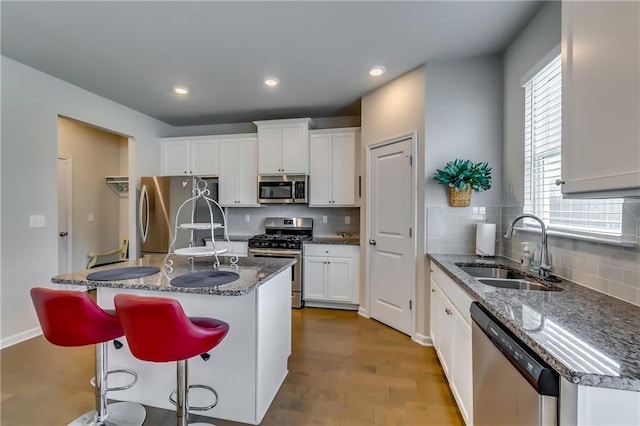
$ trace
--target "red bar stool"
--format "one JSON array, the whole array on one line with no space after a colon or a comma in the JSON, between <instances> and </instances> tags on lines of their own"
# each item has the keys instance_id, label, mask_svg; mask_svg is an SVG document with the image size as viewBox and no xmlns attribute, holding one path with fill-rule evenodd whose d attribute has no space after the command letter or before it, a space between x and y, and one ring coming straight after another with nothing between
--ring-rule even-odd
<instances>
[{"instance_id":1,"label":"red bar stool","mask_svg":"<svg viewBox=\"0 0 640 426\"><path fill-rule=\"evenodd\" d=\"M107 371L107 342L113 340L117 350L123 345L115 339L125 335L117 316L101 309L84 291L54 290L46 288L32 288L30 292L37 316L45 337L52 344L68 347L95 345L95 410L85 414L72 422L70 425L116 425L139 426L143 424L146 414L144 407L138 403L122 402L107 405L107 392L129 389L137 382L137 374L130 370L117 370ZM108 389L107 376L113 373L125 373L133 376L133 382L124 386Z\"/></svg>"},{"instance_id":2,"label":"red bar stool","mask_svg":"<svg viewBox=\"0 0 640 426\"><path fill-rule=\"evenodd\" d=\"M218 404L218 393L211 387L204 385L188 385L187 359L200 355L205 361L210 357L207 353L221 342L228 332L230 326L222 321L210 318L187 317L178 301L174 299L158 297L145 297L123 294L117 294L114 299L117 312L122 324L132 354L138 359L155 362L168 362L175 361L177 365L177 390L172 393L170 400L177 408L177 426L184 426L188 424L188 411L208 411ZM215 400L211 405L203 407L189 407L188 402L188 391L191 387L205 389L213 393ZM173 393L177 394L177 399L173 398Z\"/></svg>"}]
</instances>

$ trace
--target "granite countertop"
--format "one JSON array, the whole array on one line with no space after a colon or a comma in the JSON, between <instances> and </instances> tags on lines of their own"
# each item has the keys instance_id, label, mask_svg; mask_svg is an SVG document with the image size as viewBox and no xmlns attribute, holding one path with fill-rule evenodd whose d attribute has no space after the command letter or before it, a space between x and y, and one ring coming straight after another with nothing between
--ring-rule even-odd
<instances>
[{"instance_id":1,"label":"granite countertop","mask_svg":"<svg viewBox=\"0 0 640 426\"><path fill-rule=\"evenodd\" d=\"M563 291L531 291L495 288L481 283L460 269L455 263L486 264L500 264L519 270L519 263L504 258L480 259L474 256L429 254L430 258L475 299L562 376L573 384L634 391L640 391L640 307L633 305L566 280L556 284Z\"/></svg>"},{"instance_id":2,"label":"granite countertop","mask_svg":"<svg viewBox=\"0 0 640 426\"><path fill-rule=\"evenodd\" d=\"M188 264L186 257L170 255L169 259L173 261L172 267L165 266L163 262L166 255L148 255L143 258L87 270L78 271L52 277L52 283L87 286L92 288L101 287L173 292L228 296L239 296L247 294L296 262L294 258L283 258L243 257L239 258L237 266L231 265L228 257L220 256L220 271L233 271L239 274L239 279L231 283L212 287L197 287L191 288L175 287L170 285L171 279L189 272L199 272L213 269L211 258L201 259L196 259L193 265ZM125 280L101 281L92 281L87 279L88 274L102 270L126 267L128 266L155 266L160 268L160 272L145 277Z\"/></svg>"},{"instance_id":3,"label":"granite countertop","mask_svg":"<svg viewBox=\"0 0 640 426\"><path fill-rule=\"evenodd\" d=\"M319 244L340 245L360 245L359 238L355 238L347 239L340 237L314 237L310 240L304 241L304 244Z\"/></svg>"}]
</instances>

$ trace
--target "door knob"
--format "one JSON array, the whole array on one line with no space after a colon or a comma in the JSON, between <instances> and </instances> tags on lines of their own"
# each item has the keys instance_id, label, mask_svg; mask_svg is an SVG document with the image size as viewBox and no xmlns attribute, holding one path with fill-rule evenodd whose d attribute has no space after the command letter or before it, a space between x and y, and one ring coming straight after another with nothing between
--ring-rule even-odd
<instances>
[{"instance_id":1,"label":"door knob","mask_svg":"<svg viewBox=\"0 0 640 426\"><path fill-rule=\"evenodd\" d=\"M65 231L61 231L59 234L60 237L66 237L68 234L69 233Z\"/></svg>"},{"instance_id":2,"label":"door knob","mask_svg":"<svg viewBox=\"0 0 640 426\"><path fill-rule=\"evenodd\" d=\"M377 240L370 239L369 242L369 244L375 246L377 244L376 241Z\"/></svg>"}]
</instances>

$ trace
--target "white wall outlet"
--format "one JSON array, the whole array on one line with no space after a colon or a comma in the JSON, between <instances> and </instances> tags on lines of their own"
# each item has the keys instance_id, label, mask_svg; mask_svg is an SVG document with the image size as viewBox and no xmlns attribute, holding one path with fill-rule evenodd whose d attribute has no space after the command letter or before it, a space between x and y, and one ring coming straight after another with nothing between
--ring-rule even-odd
<instances>
[{"instance_id":1,"label":"white wall outlet","mask_svg":"<svg viewBox=\"0 0 640 426\"><path fill-rule=\"evenodd\" d=\"M245 222L250 222L250 216L251 215L247 214L245 216Z\"/></svg>"},{"instance_id":2,"label":"white wall outlet","mask_svg":"<svg viewBox=\"0 0 640 426\"><path fill-rule=\"evenodd\" d=\"M344 217L344 220L345 224L349 225L351 221L350 220L350 215L349 217L348 215Z\"/></svg>"},{"instance_id":3,"label":"white wall outlet","mask_svg":"<svg viewBox=\"0 0 640 426\"><path fill-rule=\"evenodd\" d=\"M88 222L90 223L94 223L95 221L95 215L93 213L89 213L88 216Z\"/></svg>"},{"instance_id":4,"label":"white wall outlet","mask_svg":"<svg viewBox=\"0 0 640 426\"><path fill-rule=\"evenodd\" d=\"M327 216L322 216L322 223L326 224L327 222Z\"/></svg>"},{"instance_id":5,"label":"white wall outlet","mask_svg":"<svg viewBox=\"0 0 640 426\"><path fill-rule=\"evenodd\" d=\"M29 216L29 224L30 228L44 228L45 226L45 216L43 215L33 215Z\"/></svg>"}]
</instances>

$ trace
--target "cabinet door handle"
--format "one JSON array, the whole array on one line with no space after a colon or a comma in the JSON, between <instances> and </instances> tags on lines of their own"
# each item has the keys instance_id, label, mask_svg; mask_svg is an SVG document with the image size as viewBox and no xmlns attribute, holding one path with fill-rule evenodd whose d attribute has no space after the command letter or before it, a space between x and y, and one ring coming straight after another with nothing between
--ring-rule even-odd
<instances>
[{"instance_id":1,"label":"cabinet door handle","mask_svg":"<svg viewBox=\"0 0 640 426\"><path fill-rule=\"evenodd\" d=\"M370 241L369 239L369 244L375 246L377 244L376 240L372 239Z\"/></svg>"},{"instance_id":2,"label":"cabinet door handle","mask_svg":"<svg viewBox=\"0 0 640 426\"><path fill-rule=\"evenodd\" d=\"M435 289L431 289L431 292L434 293L437 291Z\"/></svg>"},{"instance_id":3,"label":"cabinet door handle","mask_svg":"<svg viewBox=\"0 0 640 426\"><path fill-rule=\"evenodd\" d=\"M555 184L556 186L560 186L565 184L565 181L560 179L556 179Z\"/></svg>"},{"instance_id":4,"label":"cabinet door handle","mask_svg":"<svg viewBox=\"0 0 640 426\"><path fill-rule=\"evenodd\" d=\"M445 308L445 311L447 315L452 315L451 309L450 311L448 308Z\"/></svg>"}]
</instances>

